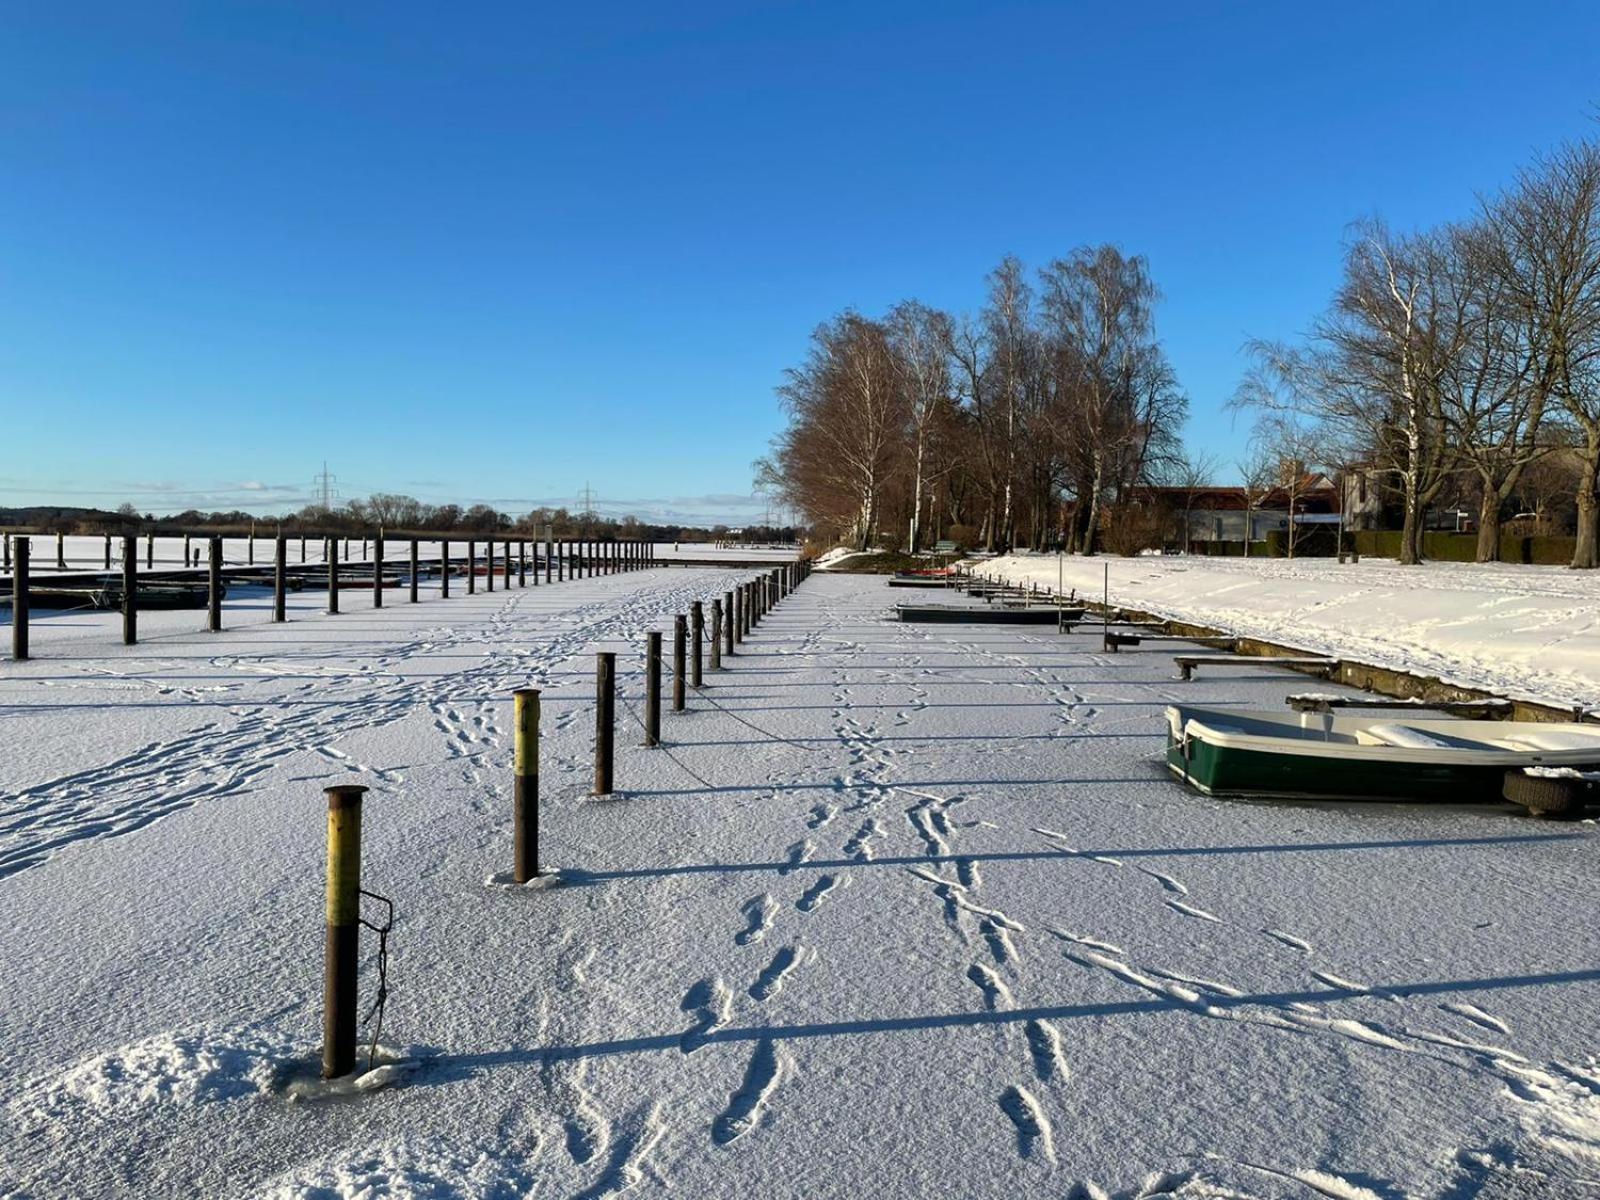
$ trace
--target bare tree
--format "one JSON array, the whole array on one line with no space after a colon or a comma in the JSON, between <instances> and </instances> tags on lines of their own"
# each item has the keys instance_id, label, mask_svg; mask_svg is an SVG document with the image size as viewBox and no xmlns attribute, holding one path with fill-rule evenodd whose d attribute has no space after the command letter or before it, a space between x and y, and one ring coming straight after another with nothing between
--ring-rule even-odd
<instances>
[{"instance_id":1,"label":"bare tree","mask_svg":"<svg viewBox=\"0 0 1600 1200\"><path fill-rule=\"evenodd\" d=\"M908 552L915 554L921 547L922 516L929 473L929 449L939 422L945 418L953 401L950 365L951 323L948 316L912 300L901 303L890 312L886 322L892 352L905 397L910 426L912 489L911 512L908 535Z\"/></svg>"},{"instance_id":2,"label":"bare tree","mask_svg":"<svg viewBox=\"0 0 1600 1200\"><path fill-rule=\"evenodd\" d=\"M1600 393L1600 145L1589 141L1566 146L1521 173L1515 188L1487 208L1496 251L1496 270L1509 302L1515 306L1531 340L1533 387L1561 405L1581 434L1577 453L1582 467L1576 491L1577 539L1571 567L1591 569L1600 564Z\"/></svg>"}]
</instances>

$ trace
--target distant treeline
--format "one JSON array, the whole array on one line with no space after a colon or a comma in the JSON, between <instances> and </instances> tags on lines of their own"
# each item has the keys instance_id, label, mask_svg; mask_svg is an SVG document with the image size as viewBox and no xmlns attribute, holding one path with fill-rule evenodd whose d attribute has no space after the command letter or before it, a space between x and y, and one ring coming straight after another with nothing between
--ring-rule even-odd
<instances>
[{"instance_id":1,"label":"distant treeline","mask_svg":"<svg viewBox=\"0 0 1600 1200\"><path fill-rule=\"evenodd\" d=\"M0 507L0 528L80 535L209 532L235 535L312 534L374 534L381 531L398 535L495 534L543 538L548 528L556 539L769 543L796 541L794 527L746 526L735 530L723 524L705 528L647 523L630 516L619 518L571 512L565 508L538 508L517 517L486 506L429 505L403 495L378 494L334 508L308 506L293 514L260 516L242 510L205 512L193 509L163 516L140 512L129 503L115 511L63 506Z\"/></svg>"}]
</instances>

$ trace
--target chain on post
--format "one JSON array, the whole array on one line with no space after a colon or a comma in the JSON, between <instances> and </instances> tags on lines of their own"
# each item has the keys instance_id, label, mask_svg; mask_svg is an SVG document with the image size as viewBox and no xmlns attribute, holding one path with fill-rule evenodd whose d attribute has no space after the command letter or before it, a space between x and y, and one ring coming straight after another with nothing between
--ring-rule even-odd
<instances>
[{"instance_id":1,"label":"chain on post","mask_svg":"<svg viewBox=\"0 0 1600 1200\"><path fill-rule=\"evenodd\" d=\"M373 1069L383 1021L383 1012L387 997L387 939L393 925L394 905L388 898L361 888L359 894L384 904L387 910L383 925L376 925L362 917L358 918L361 925L377 933L379 937L379 946L377 959L378 973L378 989L373 1005L362 1022L363 1026L373 1022L373 1030L368 1059L368 1072Z\"/></svg>"}]
</instances>

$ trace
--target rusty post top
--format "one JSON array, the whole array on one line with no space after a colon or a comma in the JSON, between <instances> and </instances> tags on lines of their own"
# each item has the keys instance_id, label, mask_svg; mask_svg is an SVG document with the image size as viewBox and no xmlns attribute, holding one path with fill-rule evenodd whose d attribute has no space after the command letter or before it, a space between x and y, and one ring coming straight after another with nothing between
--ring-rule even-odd
<instances>
[{"instance_id":1,"label":"rusty post top","mask_svg":"<svg viewBox=\"0 0 1600 1200\"><path fill-rule=\"evenodd\" d=\"M528 696L537 697L541 694L541 689L529 687L516 689L512 692L514 697Z\"/></svg>"},{"instance_id":2,"label":"rusty post top","mask_svg":"<svg viewBox=\"0 0 1600 1200\"><path fill-rule=\"evenodd\" d=\"M339 809L360 806L362 797L369 789L362 785L337 785L324 789L330 809Z\"/></svg>"}]
</instances>

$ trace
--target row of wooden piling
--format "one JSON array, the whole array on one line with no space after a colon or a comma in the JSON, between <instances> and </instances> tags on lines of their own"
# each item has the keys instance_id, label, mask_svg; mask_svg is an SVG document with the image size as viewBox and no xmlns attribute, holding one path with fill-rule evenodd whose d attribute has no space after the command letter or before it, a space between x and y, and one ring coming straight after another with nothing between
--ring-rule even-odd
<instances>
[{"instance_id":1,"label":"row of wooden piling","mask_svg":"<svg viewBox=\"0 0 1600 1200\"><path fill-rule=\"evenodd\" d=\"M663 565L654 556L654 543L640 541L545 540L545 552L541 560L537 540L530 560L528 539L499 539L485 538L486 590L493 592L498 570L509 590L514 572L520 588L539 584L542 564L545 584L633 571ZM30 657L31 538L5 535L5 565L12 573L12 658L22 662ZM124 645L138 644L138 574L137 537L122 538L122 608ZM223 561L221 536L209 537L207 630L222 631ZM274 539L272 622L287 622L288 536L282 534ZM328 595L327 614L340 613L340 568L338 538L328 538L325 549ZM383 537L376 539L372 586L373 608L382 608L385 587ZM419 538L409 538L409 603L419 603ZM477 539L466 540L466 593L475 594L479 559ZM440 538L441 599L450 597L450 540ZM147 541L147 565L153 561L153 550ZM305 539L301 537L301 561L305 562ZM106 564L109 572L111 557L107 538ZM186 535L185 562L191 553Z\"/></svg>"},{"instance_id":2,"label":"row of wooden piling","mask_svg":"<svg viewBox=\"0 0 1600 1200\"><path fill-rule=\"evenodd\" d=\"M362 797L366 787L341 784L324 790L327 807L327 843L322 1074L326 1079L346 1075L356 1067L360 913L361 884L360 853ZM527 687L513 692L514 717L512 854L514 883L525 884L539 877L539 751L540 689ZM710 603L710 669L719 671L765 615L809 575L809 563L796 563L772 569L713 598ZM613 792L616 685L614 651L597 651L593 796L606 796ZM685 681L703 687L702 665L707 645L704 602L694 601L689 612L674 617L673 710L686 708ZM661 631L646 632L645 746L660 747Z\"/></svg>"}]
</instances>

